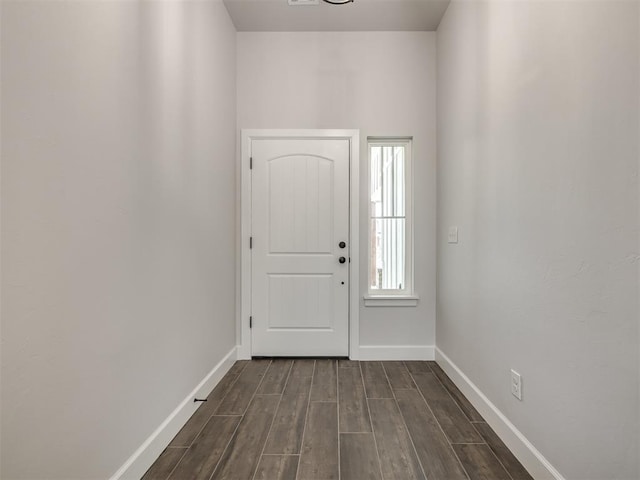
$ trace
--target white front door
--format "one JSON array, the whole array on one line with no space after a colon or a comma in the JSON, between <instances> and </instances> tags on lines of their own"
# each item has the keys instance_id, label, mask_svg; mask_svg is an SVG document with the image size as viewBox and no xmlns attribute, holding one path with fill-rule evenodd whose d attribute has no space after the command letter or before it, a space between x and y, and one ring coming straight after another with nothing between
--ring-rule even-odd
<instances>
[{"instance_id":1,"label":"white front door","mask_svg":"<svg viewBox=\"0 0 640 480\"><path fill-rule=\"evenodd\" d=\"M252 356L348 356L349 205L349 165L350 145L347 139L282 139L254 139L251 144L252 168L251 172L252 192L252 351Z\"/></svg>"}]
</instances>

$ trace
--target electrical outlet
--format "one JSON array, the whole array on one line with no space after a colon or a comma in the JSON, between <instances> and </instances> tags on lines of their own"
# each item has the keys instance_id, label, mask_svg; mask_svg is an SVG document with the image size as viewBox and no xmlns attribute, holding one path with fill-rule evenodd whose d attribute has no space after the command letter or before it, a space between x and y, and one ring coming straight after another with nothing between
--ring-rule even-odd
<instances>
[{"instance_id":1,"label":"electrical outlet","mask_svg":"<svg viewBox=\"0 0 640 480\"><path fill-rule=\"evenodd\" d=\"M512 369L511 372L511 392L518 400L522 400L522 382L521 375Z\"/></svg>"}]
</instances>

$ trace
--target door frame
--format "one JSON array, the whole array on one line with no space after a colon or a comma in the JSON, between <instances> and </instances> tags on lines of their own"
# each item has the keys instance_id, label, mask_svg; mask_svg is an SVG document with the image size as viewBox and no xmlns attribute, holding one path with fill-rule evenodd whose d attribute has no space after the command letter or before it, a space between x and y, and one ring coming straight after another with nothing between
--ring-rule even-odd
<instances>
[{"instance_id":1,"label":"door frame","mask_svg":"<svg viewBox=\"0 0 640 480\"><path fill-rule=\"evenodd\" d=\"M250 161L252 140L261 139L340 139L349 141L350 149L349 170L350 174L349 185L349 243L350 247L348 320L349 324L349 358L355 360L359 359L359 235L360 202L359 193L360 182L359 167L360 163L359 150L359 130L297 129L241 129L240 157L237 168L240 186L236 206L239 230L237 254L236 302L237 306L236 324L237 340L237 359L251 359L251 330L249 324L251 313L251 276L252 270L249 240L251 236L252 212L252 195Z\"/></svg>"}]
</instances>

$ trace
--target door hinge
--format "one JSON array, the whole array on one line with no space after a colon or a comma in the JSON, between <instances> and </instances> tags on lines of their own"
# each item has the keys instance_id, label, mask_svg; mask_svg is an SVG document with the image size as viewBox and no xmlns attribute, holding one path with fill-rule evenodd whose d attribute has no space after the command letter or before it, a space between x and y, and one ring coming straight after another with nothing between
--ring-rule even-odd
<instances>
[{"instance_id":1,"label":"door hinge","mask_svg":"<svg viewBox=\"0 0 640 480\"><path fill-rule=\"evenodd\" d=\"M253 243L252 237L250 237L250 243L249 241L250 245L250 249L252 249Z\"/></svg>"},{"instance_id":2,"label":"door hinge","mask_svg":"<svg viewBox=\"0 0 640 480\"><path fill-rule=\"evenodd\" d=\"M249 326L251 330L252 327L252 316L250 316Z\"/></svg>"},{"instance_id":3,"label":"door hinge","mask_svg":"<svg viewBox=\"0 0 640 480\"><path fill-rule=\"evenodd\" d=\"M253 159L254 158L250 157L250 169L254 168L253 167Z\"/></svg>"}]
</instances>

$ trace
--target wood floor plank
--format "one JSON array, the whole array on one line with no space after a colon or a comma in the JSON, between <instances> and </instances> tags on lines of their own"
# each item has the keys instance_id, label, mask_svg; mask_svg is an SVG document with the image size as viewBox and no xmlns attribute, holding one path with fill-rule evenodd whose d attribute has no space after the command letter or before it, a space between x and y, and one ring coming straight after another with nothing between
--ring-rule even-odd
<instances>
[{"instance_id":1,"label":"wood floor plank","mask_svg":"<svg viewBox=\"0 0 640 480\"><path fill-rule=\"evenodd\" d=\"M228 374L233 375L239 375L250 362L250 360L237 360L232 366L229 371Z\"/></svg>"},{"instance_id":2,"label":"wood floor plank","mask_svg":"<svg viewBox=\"0 0 640 480\"><path fill-rule=\"evenodd\" d=\"M299 457L296 455L262 455L254 480L295 480L298 466Z\"/></svg>"},{"instance_id":3,"label":"wood floor plank","mask_svg":"<svg viewBox=\"0 0 640 480\"><path fill-rule=\"evenodd\" d=\"M242 372L236 381L231 387L219 406L215 412L216 415L243 415L252 397L256 391L270 363L270 360L252 360Z\"/></svg>"},{"instance_id":4,"label":"wood floor plank","mask_svg":"<svg viewBox=\"0 0 640 480\"><path fill-rule=\"evenodd\" d=\"M237 361L235 363L207 397L207 402L203 402L172 441L169 445L173 447L182 446L189 447L219 406L230 388L248 364L248 361Z\"/></svg>"},{"instance_id":5,"label":"wood floor plank","mask_svg":"<svg viewBox=\"0 0 640 480\"><path fill-rule=\"evenodd\" d=\"M394 399L369 399L371 418L382 470L383 478L388 479L401 479L405 480L416 479L425 479L424 475L413 447L412 443Z\"/></svg>"},{"instance_id":6,"label":"wood floor plank","mask_svg":"<svg viewBox=\"0 0 640 480\"><path fill-rule=\"evenodd\" d=\"M341 368L359 368L359 361L357 361L346 359L340 359L338 362L338 367Z\"/></svg>"},{"instance_id":7,"label":"wood floor plank","mask_svg":"<svg viewBox=\"0 0 640 480\"><path fill-rule=\"evenodd\" d=\"M418 390L397 390L396 395L397 402L413 442L415 449L423 467L426 477L430 480L465 480L467 477L450 444Z\"/></svg>"},{"instance_id":8,"label":"wood floor plank","mask_svg":"<svg viewBox=\"0 0 640 480\"><path fill-rule=\"evenodd\" d=\"M339 431L353 433L371 432L371 426L366 398L361 373L359 368L343 368L338 370L339 426Z\"/></svg>"},{"instance_id":9,"label":"wood floor plank","mask_svg":"<svg viewBox=\"0 0 640 480\"><path fill-rule=\"evenodd\" d=\"M470 421L481 422L485 421L482 417L473 406L441 368L435 363L432 368L433 372L456 402L466 416Z\"/></svg>"},{"instance_id":10,"label":"wood floor plank","mask_svg":"<svg viewBox=\"0 0 640 480\"><path fill-rule=\"evenodd\" d=\"M190 446L204 426L211 416L213 411L218 407L223 397L217 399L214 397L203 403L189 419L172 441L169 446L174 447L186 447Z\"/></svg>"},{"instance_id":11,"label":"wood floor plank","mask_svg":"<svg viewBox=\"0 0 640 480\"><path fill-rule=\"evenodd\" d=\"M456 452L469 476L470 480L510 480L510 476L500 463L487 444L458 444L453 446Z\"/></svg>"},{"instance_id":12,"label":"wood floor plank","mask_svg":"<svg viewBox=\"0 0 640 480\"><path fill-rule=\"evenodd\" d=\"M402 361L388 361L382 363L386 373L390 384L393 390L416 388L409 372Z\"/></svg>"},{"instance_id":13,"label":"wood floor plank","mask_svg":"<svg viewBox=\"0 0 640 480\"><path fill-rule=\"evenodd\" d=\"M405 366L410 373L433 373L430 365L436 362L424 361L404 361Z\"/></svg>"},{"instance_id":14,"label":"wood floor plank","mask_svg":"<svg viewBox=\"0 0 640 480\"><path fill-rule=\"evenodd\" d=\"M274 359L270 365L256 394L275 394L279 395L283 393L289 374L293 364L293 360L279 359Z\"/></svg>"},{"instance_id":15,"label":"wood floor plank","mask_svg":"<svg viewBox=\"0 0 640 480\"><path fill-rule=\"evenodd\" d=\"M308 387L306 394L290 395L283 395L266 443L264 453L267 454L299 454L301 450L302 441L308 405L309 393Z\"/></svg>"},{"instance_id":16,"label":"wood floor plank","mask_svg":"<svg viewBox=\"0 0 640 480\"><path fill-rule=\"evenodd\" d=\"M367 398L393 398L393 394L381 362L368 362L361 362L361 366L365 389Z\"/></svg>"},{"instance_id":17,"label":"wood floor plank","mask_svg":"<svg viewBox=\"0 0 640 480\"><path fill-rule=\"evenodd\" d=\"M336 404L324 402L312 402L309 406L308 418L305 430L297 480L333 480L339 478L338 452L338 416Z\"/></svg>"},{"instance_id":18,"label":"wood floor plank","mask_svg":"<svg viewBox=\"0 0 640 480\"><path fill-rule=\"evenodd\" d=\"M287 384L284 389L284 395L308 395L311 390L311 379L316 362L315 360L294 360Z\"/></svg>"},{"instance_id":19,"label":"wood floor plank","mask_svg":"<svg viewBox=\"0 0 640 480\"><path fill-rule=\"evenodd\" d=\"M305 359L301 360L295 360L292 367L284 392L285 395L290 395L307 394L310 392L311 382L315 365L315 360L308 360Z\"/></svg>"},{"instance_id":20,"label":"wood floor plank","mask_svg":"<svg viewBox=\"0 0 640 480\"><path fill-rule=\"evenodd\" d=\"M317 360L316 362L311 391L311 401L337 402L337 364L336 360L328 360Z\"/></svg>"},{"instance_id":21,"label":"wood floor plank","mask_svg":"<svg viewBox=\"0 0 640 480\"><path fill-rule=\"evenodd\" d=\"M291 375L289 379L285 388L284 395L305 395L310 393L312 377L293 376Z\"/></svg>"},{"instance_id":22,"label":"wood floor plank","mask_svg":"<svg viewBox=\"0 0 640 480\"><path fill-rule=\"evenodd\" d=\"M372 433L344 433L340 435L340 476L341 480L381 480L381 471L376 449L375 440Z\"/></svg>"},{"instance_id":23,"label":"wood floor plank","mask_svg":"<svg viewBox=\"0 0 640 480\"><path fill-rule=\"evenodd\" d=\"M167 479L186 451L187 447L179 448L166 448L141 479L143 480L167 480Z\"/></svg>"},{"instance_id":24,"label":"wood floor plank","mask_svg":"<svg viewBox=\"0 0 640 480\"><path fill-rule=\"evenodd\" d=\"M451 443L483 443L484 441L456 403L442 385L434 373L422 374L413 374L416 383L446 435Z\"/></svg>"},{"instance_id":25,"label":"wood floor plank","mask_svg":"<svg viewBox=\"0 0 640 480\"><path fill-rule=\"evenodd\" d=\"M241 416L212 416L200 434L188 450L170 477L171 480L181 480L187 478L195 480L208 480L215 469L224 451L232 437L241 419Z\"/></svg>"},{"instance_id":26,"label":"wood floor plank","mask_svg":"<svg viewBox=\"0 0 640 480\"><path fill-rule=\"evenodd\" d=\"M280 396L268 395L256 395L253 399L221 459L211 479L251 479L255 472L258 465L265 442L280 400Z\"/></svg>"},{"instance_id":27,"label":"wood floor plank","mask_svg":"<svg viewBox=\"0 0 640 480\"><path fill-rule=\"evenodd\" d=\"M533 478L502 441L489 425L485 423L476 423L474 425L496 456L511 476L513 480L533 480Z\"/></svg>"},{"instance_id":28,"label":"wood floor plank","mask_svg":"<svg viewBox=\"0 0 640 480\"><path fill-rule=\"evenodd\" d=\"M295 359L294 362L291 373L291 376L302 376L300 377L312 376L315 366L315 359Z\"/></svg>"}]
</instances>

